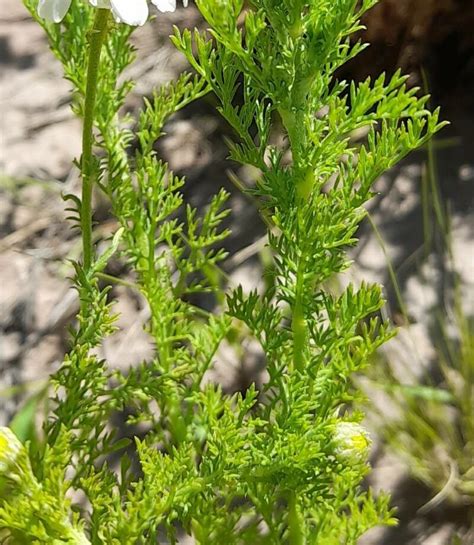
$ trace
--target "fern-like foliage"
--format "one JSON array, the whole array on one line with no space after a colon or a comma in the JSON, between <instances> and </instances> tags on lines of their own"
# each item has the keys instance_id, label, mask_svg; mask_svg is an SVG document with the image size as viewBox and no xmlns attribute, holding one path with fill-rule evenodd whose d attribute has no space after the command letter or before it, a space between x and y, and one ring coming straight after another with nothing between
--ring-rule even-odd
<instances>
[{"instance_id":1,"label":"fern-like foliage","mask_svg":"<svg viewBox=\"0 0 474 545\"><path fill-rule=\"evenodd\" d=\"M132 85L121 76L134 57L128 27L113 25L102 54L95 121L96 158L92 173L97 186L109 199L120 229L88 271L75 263L75 284L82 305L71 336L71 350L52 380L55 390L51 414L44 426L44 441L34 447L15 446L4 456L14 464L0 467L8 483L9 502L0 499L0 536L10 543L154 544L161 542L177 543L179 530L192 535L197 544L353 544L372 526L392 523L387 497L360 491L360 484L367 471L367 435L359 425L362 415L348 413L348 406L358 395L350 384L351 373L362 370L372 352L391 335L377 317L382 304L380 287L363 285L334 296L325 289L325 281L348 266L345 253L355 238L374 179L439 129L438 112L432 113L400 74L356 85L336 80L336 70L364 47L350 42L363 13L374 4L374 0L250 0L244 9L244 0L196 0L197 5L210 27L208 32L175 31L173 42L187 57L195 71L158 90L145 102L134 128L121 109ZM233 160L256 167L261 172L252 191L270 224L269 242L274 258L274 282L264 293L233 290L222 313L213 315L190 304L188 295L198 292L222 293L215 271L226 255L219 245L229 233L221 224L227 215L225 191L218 192L203 212L184 204L180 190L184 184L155 153L155 145L169 116L212 90L218 98L220 112L236 133L229 151ZM150 318L146 326L156 348L154 356L124 374L113 371L96 354L103 339L114 331L113 303L101 275L113 253L123 256L135 274L137 288L149 304ZM242 394L224 395L219 386L203 381L234 321L243 322L265 352L268 379L259 392L254 385ZM94 8L76 0L61 25L42 24L73 88L73 110L80 117L84 111L88 39ZM113 414L126 411L146 431L139 440L118 439L110 424ZM286 144L278 148L269 142L281 123L287 135ZM352 130L366 128L367 141L357 148L350 140ZM80 490L88 504L73 505L66 498L71 490ZM76 218L81 201L74 197L71 210ZM34 15L37 0L23 0ZM110 466L111 454L118 455L119 468ZM60 503L57 512L51 512L52 498ZM41 517L37 506L46 505Z\"/></svg>"}]
</instances>

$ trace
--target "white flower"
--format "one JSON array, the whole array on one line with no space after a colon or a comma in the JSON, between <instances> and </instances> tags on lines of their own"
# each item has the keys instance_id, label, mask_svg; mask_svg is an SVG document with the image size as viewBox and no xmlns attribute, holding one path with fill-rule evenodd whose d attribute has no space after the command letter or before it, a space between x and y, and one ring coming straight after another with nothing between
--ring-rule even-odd
<instances>
[{"instance_id":1,"label":"white flower","mask_svg":"<svg viewBox=\"0 0 474 545\"><path fill-rule=\"evenodd\" d=\"M134 26L141 26L146 22L149 13L147 0L89 0L89 3L94 7L111 10L117 22L122 22ZM71 4L72 0L39 0L38 7L38 13L40 17L58 23L64 18ZM176 8L176 0L151 0L160 12L173 12ZM183 6L187 6L189 0L183 0Z\"/></svg>"},{"instance_id":2,"label":"white flower","mask_svg":"<svg viewBox=\"0 0 474 545\"><path fill-rule=\"evenodd\" d=\"M336 424L334 437L336 444L336 453L345 458L356 458L361 461L366 460L371 442L369 434L367 430L359 424L352 422L339 422Z\"/></svg>"}]
</instances>

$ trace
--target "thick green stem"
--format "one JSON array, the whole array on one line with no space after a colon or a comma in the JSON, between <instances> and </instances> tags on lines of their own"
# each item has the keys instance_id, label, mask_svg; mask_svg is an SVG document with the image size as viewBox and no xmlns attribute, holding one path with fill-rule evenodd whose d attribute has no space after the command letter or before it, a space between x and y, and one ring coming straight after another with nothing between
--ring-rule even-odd
<instances>
[{"instance_id":1,"label":"thick green stem","mask_svg":"<svg viewBox=\"0 0 474 545\"><path fill-rule=\"evenodd\" d=\"M85 99L82 144L82 158L81 162L82 170L81 226L83 245L83 267L87 272L91 267L93 255L92 232L92 194L94 182L93 153L93 145L94 141L93 130L95 115L95 110L101 50L107 34L110 9L98 9L95 18L93 27L90 35L86 90Z\"/></svg>"},{"instance_id":2,"label":"thick green stem","mask_svg":"<svg viewBox=\"0 0 474 545\"><path fill-rule=\"evenodd\" d=\"M298 212L298 234L304 233L304 220L301 209L303 203L307 201L311 194L314 182L313 168L305 164L304 156L307 143L304 120L303 109L298 107L293 111L281 109L280 114L288 136L293 157L293 170L295 175L296 193L297 202L299 206ZM305 257L302 253L299 257L295 284L295 299L292 311L293 357L293 365L291 370L303 371L305 363L304 355L308 337L304 311L303 301L305 286L304 280L305 270Z\"/></svg>"},{"instance_id":3,"label":"thick green stem","mask_svg":"<svg viewBox=\"0 0 474 545\"><path fill-rule=\"evenodd\" d=\"M299 510L297 498L295 493L291 492L288 499L288 531L289 545L305 545L306 540L305 538L304 521Z\"/></svg>"}]
</instances>

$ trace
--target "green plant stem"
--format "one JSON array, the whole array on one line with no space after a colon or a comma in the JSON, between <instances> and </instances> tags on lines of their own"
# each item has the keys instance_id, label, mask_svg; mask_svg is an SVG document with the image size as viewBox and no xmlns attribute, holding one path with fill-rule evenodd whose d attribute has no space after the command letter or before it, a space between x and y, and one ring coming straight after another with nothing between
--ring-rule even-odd
<instances>
[{"instance_id":1,"label":"green plant stem","mask_svg":"<svg viewBox=\"0 0 474 545\"><path fill-rule=\"evenodd\" d=\"M110 9L98 9L90 35L86 90L85 99L82 144L82 157L81 161L82 173L81 226L83 245L83 265L86 272L91 268L93 252L92 233L92 194L94 181L93 166L93 144L94 140L93 131L98 80L101 50L107 35Z\"/></svg>"},{"instance_id":2,"label":"green plant stem","mask_svg":"<svg viewBox=\"0 0 474 545\"><path fill-rule=\"evenodd\" d=\"M293 361L294 369L300 372L304 371L304 354L307 341L307 326L304 315L303 300L303 292L304 288L303 281L304 270L303 263L303 257L301 255L297 273L296 285L295 302L293 307L291 328L292 326L293 340Z\"/></svg>"},{"instance_id":3,"label":"green plant stem","mask_svg":"<svg viewBox=\"0 0 474 545\"><path fill-rule=\"evenodd\" d=\"M310 198L314 183L313 169L309 166L303 166L302 156L306 147L306 138L304 126L303 108L296 108L295 113L283 109L279 110L281 118L287 132L293 156L293 166L295 177L297 204L301 205ZM293 357L293 369L300 372L304 370L305 361L304 356L308 335L303 306L305 263L305 257L303 253L299 257L297 272L296 276L295 299L292 311ZM298 230L300 234L304 231L304 223L300 207L298 211Z\"/></svg>"},{"instance_id":4,"label":"green plant stem","mask_svg":"<svg viewBox=\"0 0 474 545\"><path fill-rule=\"evenodd\" d=\"M288 503L288 528L289 532L288 536L290 545L305 545L306 540L305 539L304 522L299 511L297 498L295 492L290 492Z\"/></svg>"}]
</instances>

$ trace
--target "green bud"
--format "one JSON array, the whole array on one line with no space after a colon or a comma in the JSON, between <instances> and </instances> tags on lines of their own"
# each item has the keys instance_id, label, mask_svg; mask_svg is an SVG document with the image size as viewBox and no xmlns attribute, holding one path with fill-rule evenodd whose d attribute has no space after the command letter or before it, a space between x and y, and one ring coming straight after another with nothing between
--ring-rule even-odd
<instances>
[{"instance_id":1,"label":"green bud","mask_svg":"<svg viewBox=\"0 0 474 545\"><path fill-rule=\"evenodd\" d=\"M12 468L17 465L20 456L24 449L23 445L12 431L7 427L0 427L0 476L5 476L12 477Z\"/></svg>"},{"instance_id":2,"label":"green bud","mask_svg":"<svg viewBox=\"0 0 474 545\"><path fill-rule=\"evenodd\" d=\"M336 425L334 438L336 443L336 450L337 454L345 458L356 458L361 461L367 460L369 449L371 442L369 434L365 428L359 424L354 422L340 422Z\"/></svg>"}]
</instances>

